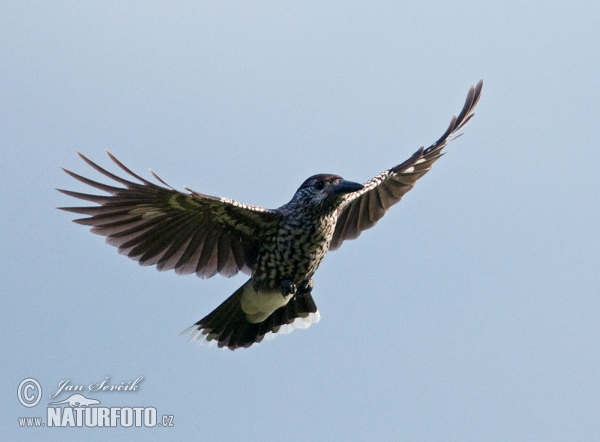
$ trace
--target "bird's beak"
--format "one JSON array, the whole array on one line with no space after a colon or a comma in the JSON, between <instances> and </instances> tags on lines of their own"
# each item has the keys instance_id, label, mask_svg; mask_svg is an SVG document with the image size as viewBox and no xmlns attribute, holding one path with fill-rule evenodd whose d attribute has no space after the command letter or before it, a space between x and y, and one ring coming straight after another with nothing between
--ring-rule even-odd
<instances>
[{"instance_id":1,"label":"bird's beak","mask_svg":"<svg viewBox=\"0 0 600 442\"><path fill-rule=\"evenodd\" d=\"M350 181L345 180L341 180L331 188L331 195L337 195L349 193L353 192L358 191L364 188L362 184Z\"/></svg>"}]
</instances>

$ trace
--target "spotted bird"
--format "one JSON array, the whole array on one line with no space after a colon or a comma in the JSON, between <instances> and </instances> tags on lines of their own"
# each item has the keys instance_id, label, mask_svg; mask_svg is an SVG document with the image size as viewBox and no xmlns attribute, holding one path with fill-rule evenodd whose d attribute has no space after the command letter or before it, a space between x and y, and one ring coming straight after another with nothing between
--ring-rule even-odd
<instances>
[{"instance_id":1,"label":"spotted bird","mask_svg":"<svg viewBox=\"0 0 600 442\"><path fill-rule=\"evenodd\" d=\"M288 332L295 328L306 328L321 318L312 296L313 276L328 251L338 249L344 241L357 238L363 230L373 227L392 205L398 202L431 167L442 154L442 150L471 119L482 90L482 81L471 87L461 112L453 117L447 129L439 139L426 149L422 147L404 162L381 173L363 184L348 181L335 174L317 174L305 180L288 203L274 210L245 204L230 199L210 196L185 188L188 193L177 191L151 171L161 185L148 181L131 171L109 152L110 159L137 182L125 179L106 170L79 153L80 157L90 166L123 187L100 183L64 169L71 177L108 194L96 195L58 189L67 195L97 204L90 207L64 207L60 209L87 216L73 221L91 227L92 232L106 237L106 243L118 247L118 251L145 266L154 265L160 271L172 270L181 275L193 273L202 278L209 278L217 274L230 277L240 272L250 275L250 279L213 311L186 330L193 340L218 344L233 350L261 342L265 336Z\"/></svg>"}]
</instances>

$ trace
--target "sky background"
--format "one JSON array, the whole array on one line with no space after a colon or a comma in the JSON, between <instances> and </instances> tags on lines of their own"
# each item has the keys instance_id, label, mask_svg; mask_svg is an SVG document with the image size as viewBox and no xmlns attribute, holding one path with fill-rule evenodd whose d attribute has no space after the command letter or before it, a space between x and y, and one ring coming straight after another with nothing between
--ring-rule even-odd
<instances>
[{"instance_id":1,"label":"sky background","mask_svg":"<svg viewBox=\"0 0 600 442\"><path fill-rule=\"evenodd\" d=\"M600 231L598 122L600 95L600 3L591 1L476 2L364 1L0 2L0 139L2 311L0 326L2 360L0 425L7 440L286 440L529 441L600 440ZM195 346L178 334L211 311L247 279L243 276L205 280L139 266L55 207L78 204L53 189L87 190L61 171L62 166L95 179L100 177L74 154L78 150L115 172L104 149L147 178L149 166L172 185L272 208L285 204L305 178L316 173L334 173L360 183L408 158L418 147L435 141L461 106L469 86L483 77L485 85L475 118L433 169L376 227L328 255L315 277L314 297L323 318L318 324L236 352ZM19 416L45 416L48 397L62 379L86 386L108 377L116 384L145 376L137 392L85 394L109 406L155 406L160 415L173 414L175 427L140 429L18 428ZM44 397L36 408L24 408L17 399L17 385L29 376L41 382Z\"/></svg>"}]
</instances>

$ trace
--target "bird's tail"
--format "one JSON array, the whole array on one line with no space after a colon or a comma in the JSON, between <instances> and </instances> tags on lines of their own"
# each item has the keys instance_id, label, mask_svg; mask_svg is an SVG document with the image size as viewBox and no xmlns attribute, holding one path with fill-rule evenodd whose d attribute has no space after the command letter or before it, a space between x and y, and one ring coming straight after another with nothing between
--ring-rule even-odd
<instances>
[{"instance_id":1,"label":"bird's tail","mask_svg":"<svg viewBox=\"0 0 600 442\"><path fill-rule=\"evenodd\" d=\"M282 296L281 292L277 290L264 290L254 291L251 279L213 311L205 317L181 333L189 334L192 341L212 343L216 342L219 347L227 347L231 350L250 347L252 344L261 342L265 337L274 336L278 333L289 333L295 328L306 328L320 320L320 315L311 294Z\"/></svg>"}]
</instances>

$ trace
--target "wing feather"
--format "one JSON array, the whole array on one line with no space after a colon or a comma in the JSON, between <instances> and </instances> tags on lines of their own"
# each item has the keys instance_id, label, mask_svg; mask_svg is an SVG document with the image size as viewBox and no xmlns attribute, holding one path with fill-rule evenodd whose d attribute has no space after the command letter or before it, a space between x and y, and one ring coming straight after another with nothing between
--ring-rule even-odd
<instances>
[{"instance_id":1,"label":"wing feather","mask_svg":"<svg viewBox=\"0 0 600 442\"><path fill-rule=\"evenodd\" d=\"M197 265L201 254L205 237L201 232L196 232L193 237L187 249L178 262L175 269L176 273L182 275L190 274L196 272Z\"/></svg>"},{"instance_id":2,"label":"wing feather","mask_svg":"<svg viewBox=\"0 0 600 442\"><path fill-rule=\"evenodd\" d=\"M109 152L106 152L112 161L123 171L138 182L131 181L110 172L78 153L85 162L99 173L122 186L118 187L95 181L65 169L66 173L81 182L110 195L96 195L59 189L62 193L75 198L97 204L96 206L76 207L60 207L64 210L86 216L73 221L91 227L92 232L106 237L107 244L118 247L120 253L124 254L144 265L155 265L160 270L174 270L179 274L195 273L201 277L207 278L219 273L228 277L240 272L250 273L256 259L257 244L264 233L276 228L281 216L275 211L230 200L206 195L190 190L187 194L176 190L152 172L161 185L154 184L131 171Z\"/></svg>"},{"instance_id":3,"label":"wing feather","mask_svg":"<svg viewBox=\"0 0 600 442\"><path fill-rule=\"evenodd\" d=\"M346 195L344 204L340 210L336 226L329 249L334 250L340 247L343 241L357 238L361 232L374 226L385 214L389 207L401 200L404 195L413 188L417 180L427 173L431 167L443 154L442 150L447 144L460 136L457 132L463 128L474 116L473 111L480 98L483 82L481 81L475 86L471 86L462 109L458 115L452 118L448 127L442 136L434 143L426 149L422 147L404 162L390 169L385 171L366 182L363 189Z\"/></svg>"},{"instance_id":4,"label":"wing feather","mask_svg":"<svg viewBox=\"0 0 600 442\"><path fill-rule=\"evenodd\" d=\"M160 259L157 263L157 270L162 271L172 270L176 268L176 263L180 260L192 239L191 237L186 238L182 237L181 239L173 243L170 247Z\"/></svg>"}]
</instances>

